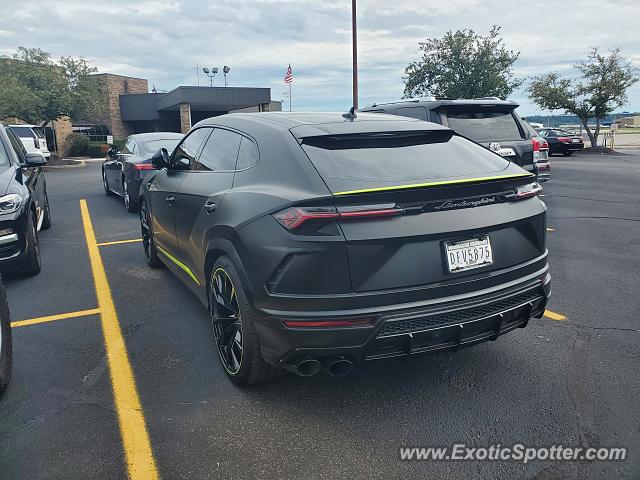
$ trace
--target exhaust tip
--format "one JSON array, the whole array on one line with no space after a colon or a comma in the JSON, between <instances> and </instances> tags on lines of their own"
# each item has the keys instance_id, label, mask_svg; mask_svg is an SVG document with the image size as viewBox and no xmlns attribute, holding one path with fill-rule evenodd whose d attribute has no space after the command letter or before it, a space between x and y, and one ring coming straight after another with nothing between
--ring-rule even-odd
<instances>
[{"instance_id":1,"label":"exhaust tip","mask_svg":"<svg viewBox=\"0 0 640 480\"><path fill-rule=\"evenodd\" d=\"M338 358L328 363L326 369L327 373L332 376L344 376L350 373L354 368L354 363L350 360L346 358Z\"/></svg>"},{"instance_id":2,"label":"exhaust tip","mask_svg":"<svg viewBox=\"0 0 640 480\"><path fill-rule=\"evenodd\" d=\"M299 375L305 377L309 377L314 375L318 373L321 369L322 365L317 359L309 358L310 359L305 359L296 364L294 372Z\"/></svg>"}]
</instances>

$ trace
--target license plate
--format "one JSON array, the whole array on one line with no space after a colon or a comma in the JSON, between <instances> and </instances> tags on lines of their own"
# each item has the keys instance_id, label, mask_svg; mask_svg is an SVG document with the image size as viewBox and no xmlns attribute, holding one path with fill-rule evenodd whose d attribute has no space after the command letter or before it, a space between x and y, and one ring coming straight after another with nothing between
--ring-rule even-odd
<instances>
[{"instance_id":1,"label":"license plate","mask_svg":"<svg viewBox=\"0 0 640 480\"><path fill-rule=\"evenodd\" d=\"M580 139L574 138L573 140L572 138L572 143L579 143L580 141Z\"/></svg>"},{"instance_id":2,"label":"license plate","mask_svg":"<svg viewBox=\"0 0 640 480\"><path fill-rule=\"evenodd\" d=\"M445 250L449 272L454 273L464 271L493 264L493 255L489 237L485 236L479 238L445 243Z\"/></svg>"}]
</instances>

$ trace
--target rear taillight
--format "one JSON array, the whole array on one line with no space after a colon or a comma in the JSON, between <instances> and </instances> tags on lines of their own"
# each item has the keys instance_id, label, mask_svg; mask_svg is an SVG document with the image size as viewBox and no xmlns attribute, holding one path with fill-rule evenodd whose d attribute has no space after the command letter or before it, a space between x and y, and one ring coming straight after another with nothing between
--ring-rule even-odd
<instances>
[{"instance_id":1,"label":"rear taillight","mask_svg":"<svg viewBox=\"0 0 640 480\"><path fill-rule=\"evenodd\" d=\"M546 140L534 138L532 139L533 153L533 161L534 165L541 161L546 161L548 158L548 152L549 148L548 143Z\"/></svg>"},{"instance_id":2,"label":"rear taillight","mask_svg":"<svg viewBox=\"0 0 640 480\"><path fill-rule=\"evenodd\" d=\"M511 199L517 200L521 200L533 197L540 195L544 191L541 185L537 183L532 183L519 187L517 187L515 193Z\"/></svg>"},{"instance_id":3,"label":"rear taillight","mask_svg":"<svg viewBox=\"0 0 640 480\"><path fill-rule=\"evenodd\" d=\"M399 215L403 213L404 209L398 207L394 204L383 204L379 205L369 205L347 206L337 208L333 207L291 207L272 215L281 225L289 230L296 230L304 224L316 222L322 225L333 220L350 220L370 218L390 217Z\"/></svg>"},{"instance_id":4,"label":"rear taillight","mask_svg":"<svg viewBox=\"0 0 640 480\"><path fill-rule=\"evenodd\" d=\"M153 168L152 164L135 164L135 168L138 170L152 170Z\"/></svg>"},{"instance_id":5,"label":"rear taillight","mask_svg":"<svg viewBox=\"0 0 640 480\"><path fill-rule=\"evenodd\" d=\"M557 140L562 143L570 143L571 141L572 140L568 137L557 137Z\"/></svg>"}]
</instances>

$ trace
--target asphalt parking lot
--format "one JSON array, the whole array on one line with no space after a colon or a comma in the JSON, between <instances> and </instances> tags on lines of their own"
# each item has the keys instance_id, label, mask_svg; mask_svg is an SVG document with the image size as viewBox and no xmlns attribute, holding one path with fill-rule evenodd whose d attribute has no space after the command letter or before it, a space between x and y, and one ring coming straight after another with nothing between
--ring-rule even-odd
<instances>
[{"instance_id":1,"label":"asphalt parking lot","mask_svg":"<svg viewBox=\"0 0 640 480\"><path fill-rule=\"evenodd\" d=\"M30 279L5 278L14 328L14 373L11 386L0 400L0 479L151 478L156 471L162 478L441 478L524 479L599 478L638 479L640 474L640 277L640 153L619 156L552 157L553 178L545 187L550 229L548 235L553 291L548 315L497 340L453 353L367 365L348 376L299 378L290 374L270 383L242 391L226 379L214 353L207 313L187 288L165 269L150 270L144 262L137 216L126 213L119 198L103 195L99 165L46 171L53 221L52 229L41 233L42 273ZM456 443L481 446L522 443L531 446L622 446L630 449L625 462L487 462L399 461L400 446L444 446ZM148 454L139 464L132 457ZM87 218L96 241L88 235Z\"/></svg>"}]
</instances>

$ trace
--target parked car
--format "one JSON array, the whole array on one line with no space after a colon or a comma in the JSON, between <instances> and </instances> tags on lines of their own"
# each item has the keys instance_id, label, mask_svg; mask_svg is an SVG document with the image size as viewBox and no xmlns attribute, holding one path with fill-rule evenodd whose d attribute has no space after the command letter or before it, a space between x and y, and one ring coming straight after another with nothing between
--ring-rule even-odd
<instances>
[{"instance_id":1,"label":"parked car","mask_svg":"<svg viewBox=\"0 0 640 480\"><path fill-rule=\"evenodd\" d=\"M525 120L523 120L523 124L530 134L533 145L533 149L534 161L537 167L537 177L539 182L541 183L549 181L551 177L551 165L549 161L549 144L538 132L534 127Z\"/></svg>"},{"instance_id":2,"label":"parked car","mask_svg":"<svg viewBox=\"0 0 640 480\"><path fill-rule=\"evenodd\" d=\"M474 141L517 164L526 170L539 175L538 163L546 160L547 152L530 132L516 110L519 105L515 102L499 100L496 96L476 99L449 99L439 98L401 101L374 105L360 110L364 112L382 113L405 116L433 122L452 128L457 133ZM546 180L545 175L541 175L540 181Z\"/></svg>"},{"instance_id":3,"label":"parked car","mask_svg":"<svg viewBox=\"0 0 640 480\"><path fill-rule=\"evenodd\" d=\"M184 135L172 132L158 132L154 133L136 134L128 137L119 150L113 148L109 150L108 157L103 164L102 171L103 186L107 195L116 194L122 197L127 211L132 212L137 211L140 185L148 172L152 169L151 158L162 148L172 151Z\"/></svg>"},{"instance_id":4,"label":"parked car","mask_svg":"<svg viewBox=\"0 0 640 480\"><path fill-rule=\"evenodd\" d=\"M209 309L217 352L227 376L239 386L268 380L284 368L307 377L323 368L331 375L346 374L359 362L458 348L491 339L528 323L530 317L542 317L550 290L546 243L546 207L537 197L542 190L533 174L439 125L396 116L366 114L306 113L271 112L223 115L198 122L170 155L166 149L153 160L155 170L143 181L140 215L144 252L150 267L166 266L186 284Z\"/></svg>"},{"instance_id":5,"label":"parked car","mask_svg":"<svg viewBox=\"0 0 640 480\"><path fill-rule=\"evenodd\" d=\"M8 128L20 139L28 153L41 152L46 159L50 158L50 153L48 149L45 135L42 129L36 125L29 125L26 124L22 125L9 125Z\"/></svg>"},{"instance_id":6,"label":"parked car","mask_svg":"<svg viewBox=\"0 0 640 480\"><path fill-rule=\"evenodd\" d=\"M47 163L41 152L27 152L22 143L12 131L0 125L0 271L14 270L24 275L36 275L41 269L38 231L51 227L51 213L47 194L45 177L42 167Z\"/></svg>"},{"instance_id":7,"label":"parked car","mask_svg":"<svg viewBox=\"0 0 640 480\"><path fill-rule=\"evenodd\" d=\"M5 390L9 382L11 376L12 360L12 352L11 329L9 311L4 284L0 275L0 394Z\"/></svg>"},{"instance_id":8,"label":"parked car","mask_svg":"<svg viewBox=\"0 0 640 480\"><path fill-rule=\"evenodd\" d=\"M577 151L580 151L584 149L584 142L582 136L573 134L565 130L554 128L543 128L538 130L539 134L549 143L549 154L559 153L568 156Z\"/></svg>"}]
</instances>

